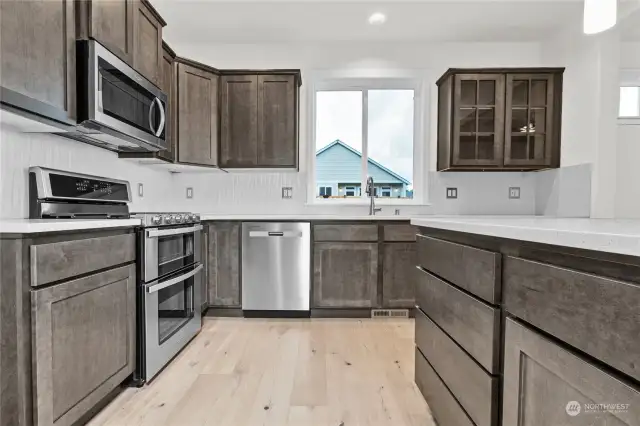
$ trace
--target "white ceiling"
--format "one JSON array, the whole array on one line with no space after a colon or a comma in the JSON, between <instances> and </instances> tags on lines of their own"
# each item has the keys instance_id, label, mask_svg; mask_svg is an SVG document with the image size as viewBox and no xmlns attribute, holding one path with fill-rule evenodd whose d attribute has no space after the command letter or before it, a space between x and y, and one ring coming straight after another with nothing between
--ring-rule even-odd
<instances>
[{"instance_id":1,"label":"white ceiling","mask_svg":"<svg viewBox=\"0 0 640 426\"><path fill-rule=\"evenodd\" d=\"M547 38L567 25L574 25L582 20L583 0L523 0L373 1L358 0L347 2L328 0L269 1L163 0L151 0L169 24L164 31L165 39L169 42L215 42L228 43L295 42L309 41L320 42L355 41L391 42L476 41L534 41ZM368 15L378 11L385 13L388 18L386 25L372 26L367 21Z\"/></svg>"}]
</instances>

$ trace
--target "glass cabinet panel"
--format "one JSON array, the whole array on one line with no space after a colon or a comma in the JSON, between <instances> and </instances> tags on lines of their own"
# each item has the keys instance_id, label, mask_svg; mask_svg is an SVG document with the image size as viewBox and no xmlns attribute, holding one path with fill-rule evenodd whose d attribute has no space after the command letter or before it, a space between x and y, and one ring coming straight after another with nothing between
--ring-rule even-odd
<instances>
[{"instance_id":1,"label":"glass cabinet panel","mask_svg":"<svg viewBox=\"0 0 640 426\"><path fill-rule=\"evenodd\" d=\"M536 75L513 74L507 76L506 99L507 121L506 125L507 133L505 139L505 165L546 165L550 160L550 150L547 145L550 119L550 114L552 107L552 97L549 91L551 87L551 76L542 74Z\"/></svg>"},{"instance_id":2,"label":"glass cabinet panel","mask_svg":"<svg viewBox=\"0 0 640 426\"><path fill-rule=\"evenodd\" d=\"M453 156L455 165L470 166L499 166L502 162L502 140L504 132L502 121L497 119L500 115L504 116L504 76L491 74L465 74L456 76L456 96L454 100L454 124Z\"/></svg>"}]
</instances>

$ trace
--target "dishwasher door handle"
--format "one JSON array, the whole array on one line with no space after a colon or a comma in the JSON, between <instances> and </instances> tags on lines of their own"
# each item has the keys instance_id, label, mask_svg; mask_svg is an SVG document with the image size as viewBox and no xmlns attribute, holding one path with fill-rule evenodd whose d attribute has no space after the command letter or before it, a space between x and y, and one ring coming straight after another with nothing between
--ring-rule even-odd
<instances>
[{"instance_id":1,"label":"dishwasher door handle","mask_svg":"<svg viewBox=\"0 0 640 426\"><path fill-rule=\"evenodd\" d=\"M249 231L249 237L252 238L277 237L286 238L301 238L303 235L303 233L299 231Z\"/></svg>"}]
</instances>

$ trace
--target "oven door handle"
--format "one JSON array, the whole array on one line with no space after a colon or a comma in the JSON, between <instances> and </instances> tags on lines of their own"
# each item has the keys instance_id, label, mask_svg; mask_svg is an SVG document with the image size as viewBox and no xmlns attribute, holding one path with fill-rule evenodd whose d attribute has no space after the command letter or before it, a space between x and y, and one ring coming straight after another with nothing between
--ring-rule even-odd
<instances>
[{"instance_id":1,"label":"oven door handle","mask_svg":"<svg viewBox=\"0 0 640 426\"><path fill-rule=\"evenodd\" d=\"M192 227L183 228L175 228L163 230L157 229L153 229L147 230L147 238L156 238L165 236L169 236L193 233L203 230L203 225L196 225Z\"/></svg>"},{"instance_id":2,"label":"oven door handle","mask_svg":"<svg viewBox=\"0 0 640 426\"><path fill-rule=\"evenodd\" d=\"M197 274L203 269L203 265L201 264L191 271L185 274L175 278L168 280L164 282L149 286L146 289L148 293L153 293L165 288L166 288L179 283Z\"/></svg>"}]
</instances>

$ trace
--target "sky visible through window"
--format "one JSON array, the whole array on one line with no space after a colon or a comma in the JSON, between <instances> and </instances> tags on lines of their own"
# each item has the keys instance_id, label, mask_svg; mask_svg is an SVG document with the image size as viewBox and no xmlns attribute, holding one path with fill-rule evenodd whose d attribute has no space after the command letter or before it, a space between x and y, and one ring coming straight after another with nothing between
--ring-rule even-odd
<instances>
[{"instance_id":1,"label":"sky visible through window","mask_svg":"<svg viewBox=\"0 0 640 426\"><path fill-rule=\"evenodd\" d=\"M620 104L619 117L636 117L640 116L640 87L621 87L620 94Z\"/></svg>"},{"instance_id":2,"label":"sky visible through window","mask_svg":"<svg viewBox=\"0 0 640 426\"><path fill-rule=\"evenodd\" d=\"M413 170L414 94L413 90L368 90L368 145L369 157L413 183ZM362 153L362 91L319 91L316 98L316 151L338 139Z\"/></svg>"}]
</instances>

